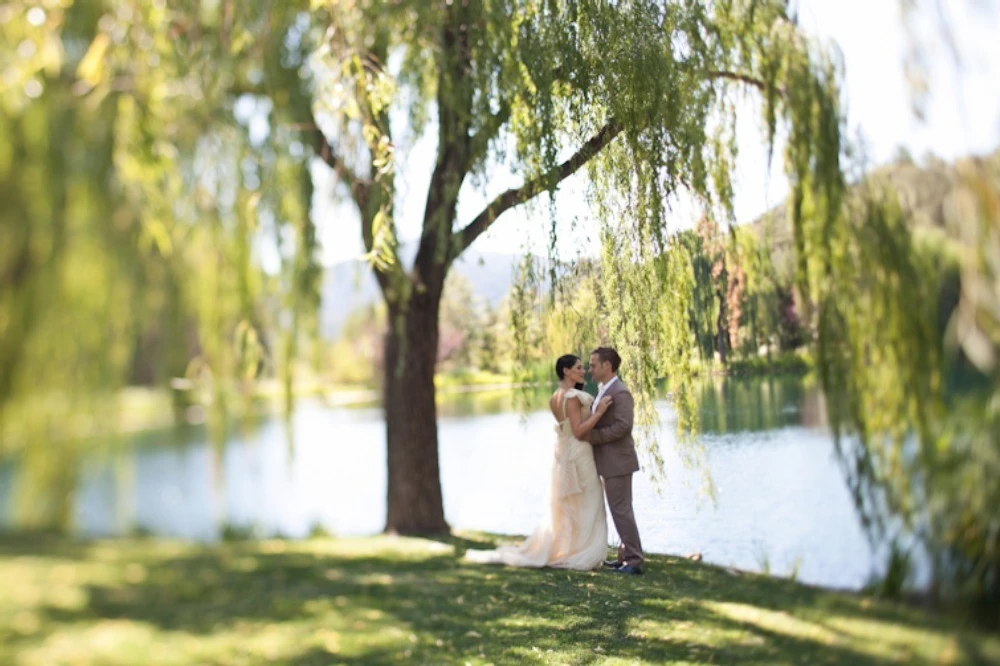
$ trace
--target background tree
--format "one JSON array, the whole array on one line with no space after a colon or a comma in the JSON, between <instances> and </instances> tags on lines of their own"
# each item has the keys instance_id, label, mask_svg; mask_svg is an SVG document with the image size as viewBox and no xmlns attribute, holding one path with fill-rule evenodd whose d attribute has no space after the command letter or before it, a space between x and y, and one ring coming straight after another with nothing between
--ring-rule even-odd
<instances>
[{"instance_id":1,"label":"background tree","mask_svg":"<svg viewBox=\"0 0 1000 666\"><path fill-rule=\"evenodd\" d=\"M760 238L752 229L738 229L735 235L736 250L740 257L745 276L744 313L742 317L746 330L744 336L744 352L748 354L757 354L762 346L766 346L766 356L771 358L778 340L778 322L781 307L778 295L780 287L772 256L770 236L766 227Z\"/></svg>"},{"instance_id":2,"label":"background tree","mask_svg":"<svg viewBox=\"0 0 1000 666\"><path fill-rule=\"evenodd\" d=\"M386 324L385 306L381 304L372 304L357 309L348 315L339 338L329 346L328 352L329 356L330 375L335 381L350 384L376 387L380 386L384 372L382 339Z\"/></svg>"},{"instance_id":3,"label":"background tree","mask_svg":"<svg viewBox=\"0 0 1000 666\"><path fill-rule=\"evenodd\" d=\"M714 218L704 214L699 220L696 230L701 242L700 246L705 253L709 269L707 287L713 298L712 334L714 354L718 355L720 362L725 366L732 344L731 336L730 311L735 304L730 296L730 281L729 258L727 248L727 238ZM736 322L738 327L738 316Z\"/></svg>"},{"instance_id":4,"label":"background tree","mask_svg":"<svg viewBox=\"0 0 1000 666\"><path fill-rule=\"evenodd\" d=\"M458 273L450 273L446 280L442 297L439 329L440 337L438 352L438 362L446 367L459 371L469 371L477 365L481 340L485 324L485 306L475 294L469 281Z\"/></svg>"},{"instance_id":5,"label":"background tree","mask_svg":"<svg viewBox=\"0 0 1000 666\"><path fill-rule=\"evenodd\" d=\"M678 233L677 241L683 244L691 262L693 278L690 312L690 326L696 338L699 353L702 360L709 362L713 360L716 348L716 320L719 308L716 298L716 291L712 275L712 262L706 251L703 237L694 229Z\"/></svg>"},{"instance_id":6,"label":"background tree","mask_svg":"<svg viewBox=\"0 0 1000 666\"><path fill-rule=\"evenodd\" d=\"M483 326L480 337L480 345L477 355L478 359L477 364L480 369L494 374L509 373L508 359L505 354L504 343L505 334L507 330L506 321L502 319L501 307L492 307L487 302L482 324Z\"/></svg>"}]
</instances>

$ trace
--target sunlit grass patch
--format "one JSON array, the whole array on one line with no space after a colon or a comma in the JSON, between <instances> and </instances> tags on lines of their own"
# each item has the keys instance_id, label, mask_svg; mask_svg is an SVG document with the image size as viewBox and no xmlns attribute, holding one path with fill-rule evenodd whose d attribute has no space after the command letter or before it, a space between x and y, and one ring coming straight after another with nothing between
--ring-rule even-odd
<instances>
[{"instance_id":1,"label":"sunlit grass patch","mask_svg":"<svg viewBox=\"0 0 1000 666\"><path fill-rule=\"evenodd\" d=\"M651 556L646 575L627 579L610 573L520 569L462 564L463 549L496 541L484 535L463 534L439 540L392 537L226 542L210 546L143 539L81 543L55 538L0 537L0 657L0 663L24 666L71 664L337 664L341 663L524 664L787 664L992 663L1000 654L999 640L964 628L954 620L906 607L753 575L734 576L719 568L668 557Z\"/></svg>"}]
</instances>

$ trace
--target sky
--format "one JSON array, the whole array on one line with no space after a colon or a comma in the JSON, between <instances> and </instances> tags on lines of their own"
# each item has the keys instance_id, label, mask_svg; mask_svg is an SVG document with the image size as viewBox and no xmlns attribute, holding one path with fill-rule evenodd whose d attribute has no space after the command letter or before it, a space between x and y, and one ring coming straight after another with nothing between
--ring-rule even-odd
<instances>
[{"instance_id":1,"label":"sky","mask_svg":"<svg viewBox=\"0 0 1000 666\"><path fill-rule=\"evenodd\" d=\"M918 161L929 152L947 160L974 153L982 154L1000 147L1000 4L994 0L940 0L961 61L957 62L943 35L938 13L921 14L912 29L927 49L930 66L930 95L924 120L916 118L904 66L909 47L907 27L901 16L899 0L798 0L799 22L807 33L828 44L835 44L842 55L849 138L862 140L872 166L891 161L902 146ZM776 145L774 165L768 173L759 108L750 93L741 107L737 133L739 152L735 182L735 210L738 223L747 223L783 201L788 189L780 161L781 147ZM546 254L550 215L547 203L519 207L505 213L473 246L475 253ZM330 194L330 175L323 166L313 170L318 184L315 210L323 249L323 262L329 265L361 256L362 250L356 213L347 205L334 203ZM435 138L428 136L396 153L402 160L397 169L401 197L397 221L403 242L417 237L435 153ZM565 180L555 198L561 257L597 253L596 230L584 201L583 174ZM491 198L520 181L498 168L477 188L467 183L459 197L459 221L464 223L476 215ZM688 200L675 201L670 226L681 229L692 225L698 211Z\"/></svg>"}]
</instances>

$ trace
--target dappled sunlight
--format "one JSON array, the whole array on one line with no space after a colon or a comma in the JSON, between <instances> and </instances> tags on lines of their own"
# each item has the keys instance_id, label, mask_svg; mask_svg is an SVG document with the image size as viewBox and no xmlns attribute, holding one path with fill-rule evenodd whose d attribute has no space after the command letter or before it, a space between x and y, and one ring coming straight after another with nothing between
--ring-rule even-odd
<instances>
[{"instance_id":1,"label":"dappled sunlight","mask_svg":"<svg viewBox=\"0 0 1000 666\"><path fill-rule=\"evenodd\" d=\"M863 617L849 617L836 615L823 620L823 624L854 641L866 646L866 650L873 655L887 659L905 660L915 659L913 645L924 644L930 652L937 655L939 663L945 664L962 662L968 660L979 661L977 652L967 650L962 639L964 632L945 631L938 628L909 626L901 622L877 621ZM993 662L1000 658L1000 641L995 640L983 644L987 652L991 653Z\"/></svg>"},{"instance_id":2,"label":"dappled sunlight","mask_svg":"<svg viewBox=\"0 0 1000 666\"><path fill-rule=\"evenodd\" d=\"M838 639L837 635L820 625L815 623L801 620L783 611L776 611L747 604L727 602L705 602L704 606L713 612L738 622L756 626L769 632L785 635L796 638L819 642L828 645L836 643Z\"/></svg>"},{"instance_id":3,"label":"dappled sunlight","mask_svg":"<svg viewBox=\"0 0 1000 666\"><path fill-rule=\"evenodd\" d=\"M438 540L381 536L364 539L236 541L205 547L150 540L128 540L75 544L66 540L0 537L0 588L11 593L0 596L0 661L33 666L64 664L243 664L273 661L299 666L343 661L385 665L408 661L439 664L696 663L707 662L764 665L820 662L872 666L891 663L905 654L915 663L973 663L1000 650L994 638L958 633L949 619L887 604L863 605L862 599L756 575L733 575L714 566L651 555L646 576L624 579L609 573L460 565L461 544L481 546L496 543L496 538L478 534L475 540L453 536Z\"/></svg>"},{"instance_id":4,"label":"dappled sunlight","mask_svg":"<svg viewBox=\"0 0 1000 666\"><path fill-rule=\"evenodd\" d=\"M28 666L64 663L71 663L80 659L83 654L97 662L113 664L127 664L128 654L135 654L136 649L148 645L158 637L155 628L149 625L128 620L102 620L93 623L71 626L60 632L45 639L38 644L27 647L18 655L18 663Z\"/></svg>"},{"instance_id":5,"label":"dappled sunlight","mask_svg":"<svg viewBox=\"0 0 1000 666\"><path fill-rule=\"evenodd\" d=\"M333 540L313 540L309 542L314 553L344 558L367 557L378 555L389 554L415 560L454 554L454 546L427 539L389 535L380 536L359 538L344 538Z\"/></svg>"},{"instance_id":6,"label":"dappled sunlight","mask_svg":"<svg viewBox=\"0 0 1000 666\"><path fill-rule=\"evenodd\" d=\"M373 574L360 576L356 578L356 583L363 585L373 585L388 586L393 584L394 580L391 575L379 573L380 574Z\"/></svg>"},{"instance_id":7,"label":"dappled sunlight","mask_svg":"<svg viewBox=\"0 0 1000 666\"><path fill-rule=\"evenodd\" d=\"M695 622L690 620L680 621L664 621L663 616L639 616L630 622L630 628L627 635L631 638L646 641L651 640L662 641L665 645L694 657L714 646L731 644L758 647L764 644L764 639L744 629L722 626L712 622L710 618Z\"/></svg>"}]
</instances>

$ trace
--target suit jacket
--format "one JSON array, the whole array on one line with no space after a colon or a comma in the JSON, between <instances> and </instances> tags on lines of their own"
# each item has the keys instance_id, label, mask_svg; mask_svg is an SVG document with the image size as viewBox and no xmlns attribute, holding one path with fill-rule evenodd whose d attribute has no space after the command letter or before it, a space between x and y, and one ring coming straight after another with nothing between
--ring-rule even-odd
<instances>
[{"instance_id":1,"label":"suit jacket","mask_svg":"<svg viewBox=\"0 0 1000 666\"><path fill-rule=\"evenodd\" d=\"M634 413L634 399L620 378L606 390L605 397L612 397L612 404L590 433L589 441L592 446L597 470L600 476L607 477L621 476L639 471L639 464L632 433Z\"/></svg>"}]
</instances>

